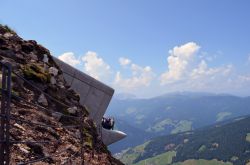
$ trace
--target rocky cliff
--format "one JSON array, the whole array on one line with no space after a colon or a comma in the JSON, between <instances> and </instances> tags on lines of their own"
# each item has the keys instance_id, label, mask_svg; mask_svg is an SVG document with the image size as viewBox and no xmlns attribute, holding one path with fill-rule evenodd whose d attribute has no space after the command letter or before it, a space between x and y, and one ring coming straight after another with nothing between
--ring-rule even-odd
<instances>
[{"instance_id":1,"label":"rocky cliff","mask_svg":"<svg viewBox=\"0 0 250 165\"><path fill-rule=\"evenodd\" d=\"M102 143L101 138L97 133L96 127L92 120L89 119L87 110L79 104L79 95L74 91L70 87L65 81L62 75L62 72L53 60L49 50L40 45L35 41L31 40L27 41L19 37L16 33L6 26L0 25L0 58L1 62L7 62L11 63L13 68L12 81L12 100L11 105L10 138L13 141L20 141L24 142L11 145L11 164L17 164L21 162L28 162L34 160L41 159L33 164L80 164L82 158L84 158L84 163L88 164L119 165L123 163L112 157L106 146ZM33 142L45 142L43 143L31 143Z\"/></svg>"}]
</instances>

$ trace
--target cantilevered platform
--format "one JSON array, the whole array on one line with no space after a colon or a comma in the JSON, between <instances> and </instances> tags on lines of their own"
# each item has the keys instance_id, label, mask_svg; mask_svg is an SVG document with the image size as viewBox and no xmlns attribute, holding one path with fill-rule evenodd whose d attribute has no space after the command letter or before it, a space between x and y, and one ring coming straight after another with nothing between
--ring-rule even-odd
<instances>
[{"instance_id":1,"label":"cantilevered platform","mask_svg":"<svg viewBox=\"0 0 250 165\"><path fill-rule=\"evenodd\" d=\"M118 141L126 137L126 134L120 131L114 130L107 130L101 127L101 125L102 118L104 115L111 100L115 90L108 86L88 75L82 72L60 60L55 57L53 57L55 62L57 63L63 72L64 77L67 82L71 87L73 89L78 93L80 94L80 103L85 106L86 106L89 111L90 115L90 119L91 117L99 128L100 126L101 128L99 132L99 133L102 137L103 141L106 145L109 145Z\"/></svg>"}]
</instances>

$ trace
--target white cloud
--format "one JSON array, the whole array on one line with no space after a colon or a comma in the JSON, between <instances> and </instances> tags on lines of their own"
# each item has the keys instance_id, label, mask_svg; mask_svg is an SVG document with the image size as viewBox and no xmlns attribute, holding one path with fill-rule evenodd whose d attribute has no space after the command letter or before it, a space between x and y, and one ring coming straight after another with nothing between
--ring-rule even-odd
<instances>
[{"instance_id":1,"label":"white cloud","mask_svg":"<svg viewBox=\"0 0 250 165\"><path fill-rule=\"evenodd\" d=\"M131 60L127 58L121 57L120 59L119 57L119 62L121 66L125 66L130 64L131 62Z\"/></svg>"},{"instance_id":2,"label":"white cloud","mask_svg":"<svg viewBox=\"0 0 250 165\"><path fill-rule=\"evenodd\" d=\"M189 43L179 46L174 47L173 49L169 51L169 57L167 58L168 66L168 70L164 73L162 74L160 78L161 82L162 85L170 83L172 83L179 80L183 77L194 57L195 53L199 50L200 46L193 42L189 42Z\"/></svg>"},{"instance_id":3,"label":"white cloud","mask_svg":"<svg viewBox=\"0 0 250 165\"><path fill-rule=\"evenodd\" d=\"M74 53L72 52L67 52L65 53L61 54L63 55L58 56L59 59L72 66L76 66L76 65L80 64L81 61L75 57Z\"/></svg>"},{"instance_id":4,"label":"white cloud","mask_svg":"<svg viewBox=\"0 0 250 165\"><path fill-rule=\"evenodd\" d=\"M232 70L232 65L229 65L220 67L210 68L208 67L206 62L203 59L198 66L198 67L193 69L190 75L192 79L195 79L202 78L210 76L210 77L213 76L213 77L216 76L227 76Z\"/></svg>"},{"instance_id":5,"label":"white cloud","mask_svg":"<svg viewBox=\"0 0 250 165\"><path fill-rule=\"evenodd\" d=\"M141 88L139 87L144 87L144 88L149 86L154 77L154 74L151 67L149 66L143 67L132 63L129 68L132 74L133 75L127 78L124 78L120 71L117 72L115 78L114 82L114 86L118 88L120 90L124 92L130 92L134 90ZM131 60L128 59L126 60L131 62Z\"/></svg>"},{"instance_id":6,"label":"white cloud","mask_svg":"<svg viewBox=\"0 0 250 165\"><path fill-rule=\"evenodd\" d=\"M201 61L201 62L198 66L198 67L192 70L189 78L186 80L187 82L186 86L190 87L195 90L212 91L216 92L222 90L223 90L229 86L231 82L229 81L230 77L232 77L233 70L233 66L231 65L221 66L219 67L209 68L206 62L205 61Z\"/></svg>"},{"instance_id":7,"label":"white cloud","mask_svg":"<svg viewBox=\"0 0 250 165\"><path fill-rule=\"evenodd\" d=\"M191 42L178 47L177 46L170 50L170 54L168 58L168 70L160 76L161 88L164 89L168 89L168 92L179 91L194 91L225 92L225 91L233 88L234 84L237 80L234 74L234 67L231 65L226 65L211 67L209 66L208 62L211 62L211 60L207 60L207 58L212 56L208 53L203 53L202 51L200 56L198 53L200 47L198 44ZM216 58L212 59L215 60Z\"/></svg>"},{"instance_id":8,"label":"white cloud","mask_svg":"<svg viewBox=\"0 0 250 165\"><path fill-rule=\"evenodd\" d=\"M96 52L88 51L82 58L82 59L84 63L84 71L90 75L91 76L99 80L108 80L108 77L109 79L111 73L111 69L109 65L106 63L105 63L103 59L99 57L98 56Z\"/></svg>"},{"instance_id":9,"label":"white cloud","mask_svg":"<svg viewBox=\"0 0 250 165\"><path fill-rule=\"evenodd\" d=\"M250 83L250 75L242 75L238 76L240 82L245 83Z\"/></svg>"},{"instance_id":10,"label":"white cloud","mask_svg":"<svg viewBox=\"0 0 250 165\"><path fill-rule=\"evenodd\" d=\"M157 75L158 79L156 81L156 75L150 66L141 66L134 63L129 59L124 57L119 58L120 69L114 70L95 52L88 51L81 59L77 59L72 52L65 53L59 56L59 58L73 66L79 65L83 68L82 70L91 76L115 88L116 92L122 92L131 93L141 97L147 97L156 96L167 92L184 91L202 91L209 92L242 94L249 95L249 91L250 75L238 75L233 65L229 65L225 64L211 67L215 60L218 60L215 55L205 52L199 52L200 46L196 43L191 42L178 46L176 46L169 51L169 55L167 58L167 64L168 68L164 73ZM248 58L250 64L250 55Z\"/></svg>"}]
</instances>

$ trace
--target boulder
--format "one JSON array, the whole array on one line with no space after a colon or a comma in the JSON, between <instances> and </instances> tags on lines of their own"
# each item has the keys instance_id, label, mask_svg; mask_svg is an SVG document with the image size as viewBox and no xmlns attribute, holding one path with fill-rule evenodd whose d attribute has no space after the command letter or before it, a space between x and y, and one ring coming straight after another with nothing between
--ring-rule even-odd
<instances>
[{"instance_id":1,"label":"boulder","mask_svg":"<svg viewBox=\"0 0 250 165\"><path fill-rule=\"evenodd\" d=\"M38 99L38 103L42 104L44 106L48 106L48 102L45 96L43 95L45 94L41 94Z\"/></svg>"},{"instance_id":2,"label":"boulder","mask_svg":"<svg viewBox=\"0 0 250 165\"><path fill-rule=\"evenodd\" d=\"M44 63L48 64L49 58L48 60L48 55L46 54L44 54L43 61Z\"/></svg>"},{"instance_id":3,"label":"boulder","mask_svg":"<svg viewBox=\"0 0 250 165\"><path fill-rule=\"evenodd\" d=\"M13 36L13 34L9 32L8 32L3 35L5 39L6 38L7 39Z\"/></svg>"},{"instance_id":4,"label":"boulder","mask_svg":"<svg viewBox=\"0 0 250 165\"><path fill-rule=\"evenodd\" d=\"M67 109L68 113L74 115L76 115L77 111L77 107L75 106L73 107L71 107Z\"/></svg>"},{"instance_id":5,"label":"boulder","mask_svg":"<svg viewBox=\"0 0 250 165\"><path fill-rule=\"evenodd\" d=\"M57 76L58 74L58 69L54 67L50 67L49 69L49 73L54 76Z\"/></svg>"}]
</instances>

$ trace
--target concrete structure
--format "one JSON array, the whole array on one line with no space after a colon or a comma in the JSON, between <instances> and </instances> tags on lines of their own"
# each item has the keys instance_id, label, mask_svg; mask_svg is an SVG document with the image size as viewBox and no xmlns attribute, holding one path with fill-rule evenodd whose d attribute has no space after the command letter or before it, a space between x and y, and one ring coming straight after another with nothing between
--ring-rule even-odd
<instances>
[{"instance_id":1,"label":"concrete structure","mask_svg":"<svg viewBox=\"0 0 250 165\"><path fill-rule=\"evenodd\" d=\"M55 62L57 63L63 72L63 75L68 84L78 93L80 94L80 103L85 106L86 106L90 114L90 118L92 118L98 127L101 127L101 129L99 129L99 133L102 137L103 141L106 145L109 145L122 139L126 137L126 134L120 131L107 130L103 128L101 126L102 117L106 111L109 104L114 93L114 89L113 89L97 80L82 72L78 70L58 59L54 57L53 57Z\"/></svg>"}]
</instances>

